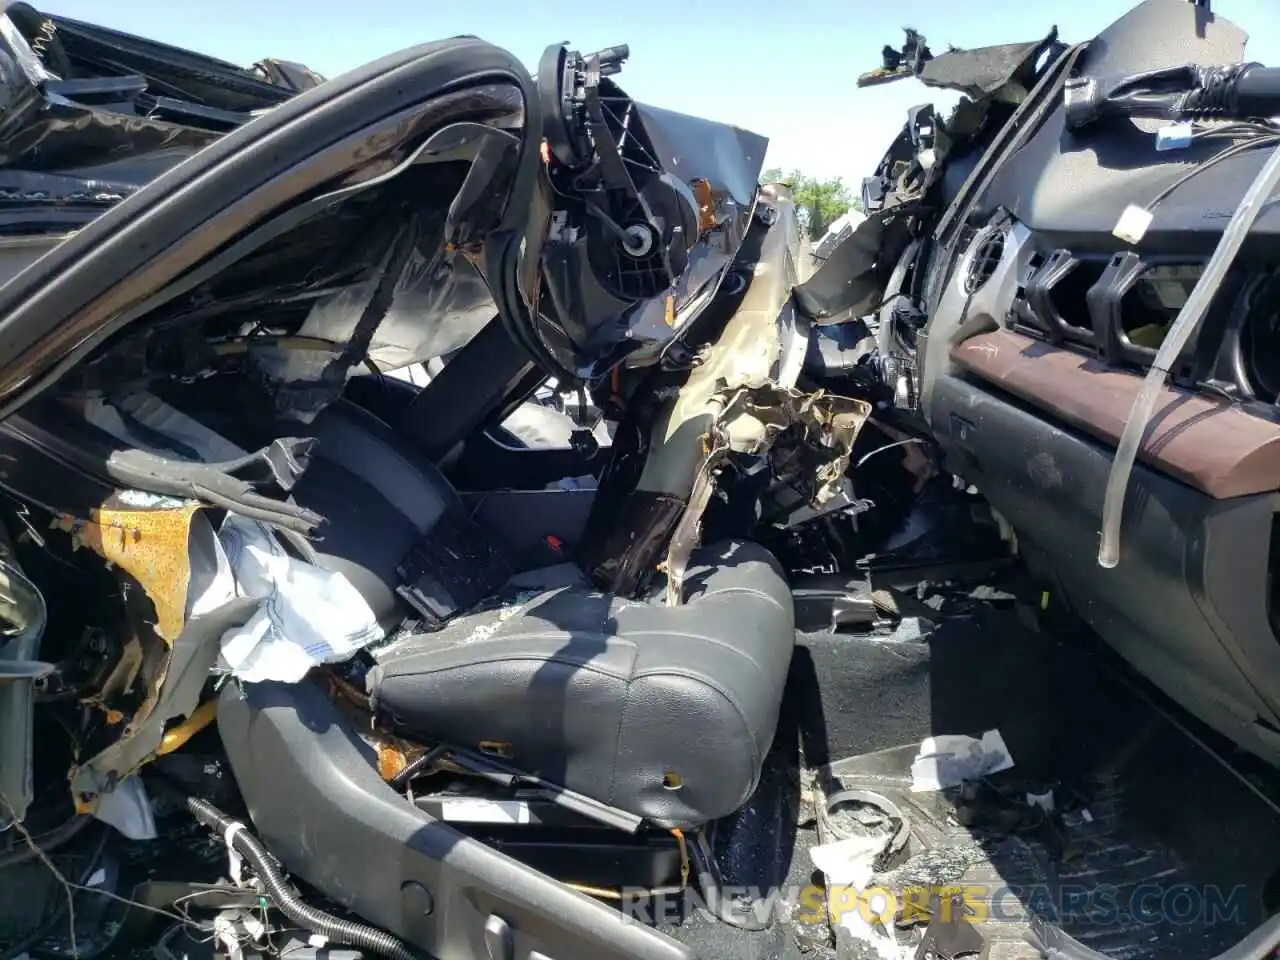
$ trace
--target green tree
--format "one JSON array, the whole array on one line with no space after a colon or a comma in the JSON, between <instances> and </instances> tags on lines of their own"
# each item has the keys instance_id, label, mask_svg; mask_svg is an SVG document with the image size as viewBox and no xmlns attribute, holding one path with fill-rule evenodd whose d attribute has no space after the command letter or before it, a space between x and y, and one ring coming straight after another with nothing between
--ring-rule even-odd
<instances>
[{"instance_id":1,"label":"green tree","mask_svg":"<svg viewBox=\"0 0 1280 960\"><path fill-rule=\"evenodd\" d=\"M785 173L779 168L770 168L762 176L762 182L781 182L791 187L799 213L811 236L817 238L824 234L832 222L852 208L861 208L861 202L840 177L823 180L796 170Z\"/></svg>"}]
</instances>

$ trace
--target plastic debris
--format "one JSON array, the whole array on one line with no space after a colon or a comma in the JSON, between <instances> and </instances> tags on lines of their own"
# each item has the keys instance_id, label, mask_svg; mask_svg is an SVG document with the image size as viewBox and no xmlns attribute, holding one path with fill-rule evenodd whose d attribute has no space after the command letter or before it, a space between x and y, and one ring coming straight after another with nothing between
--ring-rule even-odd
<instances>
[{"instance_id":1,"label":"plastic debris","mask_svg":"<svg viewBox=\"0 0 1280 960\"><path fill-rule=\"evenodd\" d=\"M809 852L814 865L823 873L829 896L833 889L851 888L860 893L867 888L875 871L875 863L892 838L886 834L869 834L855 836L811 848ZM894 922L881 923L874 926L861 910L845 910L840 913L838 922L851 936L868 945L878 960L905 960L911 953L898 943ZM891 909L891 903L880 904L869 901L870 911L878 915Z\"/></svg>"},{"instance_id":2,"label":"plastic debris","mask_svg":"<svg viewBox=\"0 0 1280 960\"><path fill-rule=\"evenodd\" d=\"M989 585L980 585L969 593L969 597L973 599L987 601L1016 600L1015 595L1006 591L999 590Z\"/></svg>"},{"instance_id":3,"label":"plastic debris","mask_svg":"<svg viewBox=\"0 0 1280 960\"><path fill-rule=\"evenodd\" d=\"M898 942L895 924L889 923L878 929L862 916L862 910L844 910L840 916L839 925L848 931L850 935L867 944L872 949L877 960L909 960L913 953L910 947Z\"/></svg>"},{"instance_id":4,"label":"plastic debris","mask_svg":"<svg viewBox=\"0 0 1280 960\"><path fill-rule=\"evenodd\" d=\"M1136 244L1141 241L1154 218L1154 214L1145 208L1135 205L1129 205L1122 214L1112 232L1118 238L1130 244Z\"/></svg>"},{"instance_id":5,"label":"plastic debris","mask_svg":"<svg viewBox=\"0 0 1280 960\"><path fill-rule=\"evenodd\" d=\"M112 790L101 795L94 812L97 819L111 826L129 840L144 841L157 839L157 833L152 806L142 781L138 776L132 776L122 781Z\"/></svg>"},{"instance_id":6,"label":"plastic debris","mask_svg":"<svg viewBox=\"0 0 1280 960\"><path fill-rule=\"evenodd\" d=\"M1026 802L1029 806L1041 808L1045 813L1053 813L1055 809L1055 796L1053 790L1051 789L1047 791L1039 794L1031 792L1027 792L1025 798Z\"/></svg>"},{"instance_id":7,"label":"plastic debris","mask_svg":"<svg viewBox=\"0 0 1280 960\"><path fill-rule=\"evenodd\" d=\"M852 887L859 891L865 889L875 871L875 863L891 838L887 833L856 835L855 836L811 848L809 852L814 864L825 876L829 886Z\"/></svg>"},{"instance_id":8,"label":"plastic debris","mask_svg":"<svg viewBox=\"0 0 1280 960\"><path fill-rule=\"evenodd\" d=\"M1184 149L1190 146L1194 138L1194 128L1191 122L1164 125L1156 132L1156 151L1161 152Z\"/></svg>"},{"instance_id":9,"label":"plastic debris","mask_svg":"<svg viewBox=\"0 0 1280 960\"><path fill-rule=\"evenodd\" d=\"M931 621L922 617L904 617L891 633L882 638L887 642L917 642L922 640L934 631L936 625Z\"/></svg>"},{"instance_id":10,"label":"plastic debris","mask_svg":"<svg viewBox=\"0 0 1280 960\"><path fill-rule=\"evenodd\" d=\"M258 944L265 944L266 926L248 910L237 908L222 910L214 919L213 932L215 941L221 944L225 947L228 960L237 960L244 957L244 947L245 943Z\"/></svg>"},{"instance_id":11,"label":"plastic debris","mask_svg":"<svg viewBox=\"0 0 1280 960\"><path fill-rule=\"evenodd\" d=\"M980 740L964 735L941 735L923 739L912 767L912 792L931 792L958 785L969 780L976 780L1012 768L1015 764L999 730L992 729L985 732Z\"/></svg>"}]
</instances>

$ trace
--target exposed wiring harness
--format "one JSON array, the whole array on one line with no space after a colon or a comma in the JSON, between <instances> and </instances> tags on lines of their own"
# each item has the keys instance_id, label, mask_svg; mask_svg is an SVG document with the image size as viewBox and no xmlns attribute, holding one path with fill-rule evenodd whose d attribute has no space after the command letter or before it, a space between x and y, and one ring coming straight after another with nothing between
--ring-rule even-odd
<instances>
[{"instance_id":1,"label":"exposed wiring harness","mask_svg":"<svg viewBox=\"0 0 1280 960\"><path fill-rule=\"evenodd\" d=\"M295 888L288 882L265 846L240 822L231 818L206 801L190 796L186 802L188 810L199 823L215 832L227 842L228 847L248 864L276 908L298 927L325 937L330 941L367 950L395 960L418 960L418 956L406 943L390 933L360 922L346 920L306 904Z\"/></svg>"}]
</instances>

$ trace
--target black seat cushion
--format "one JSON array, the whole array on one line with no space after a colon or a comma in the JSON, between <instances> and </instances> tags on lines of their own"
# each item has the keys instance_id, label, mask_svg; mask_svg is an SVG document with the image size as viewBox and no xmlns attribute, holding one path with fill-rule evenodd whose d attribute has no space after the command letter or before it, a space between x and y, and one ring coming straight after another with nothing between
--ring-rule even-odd
<instances>
[{"instance_id":1,"label":"black seat cushion","mask_svg":"<svg viewBox=\"0 0 1280 960\"><path fill-rule=\"evenodd\" d=\"M753 792L774 733L795 636L788 584L772 557L756 544L733 542L697 551L687 576L686 602L678 607L617 599L581 585L519 591L517 577L506 603L452 621L440 632L408 638L386 651L368 679L373 702L407 728L433 740L477 748L485 742L505 745L516 767L616 807L670 826L695 826L741 808Z\"/></svg>"},{"instance_id":2,"label":"black seat cushion","mask_svg":"<svg viewBox=\"0 0 1280 960\"><path fill-rule=\"evenodd\" d=\"M454 618L436 632L402 635L381 651L368 681L376 705L421 739L477 748L484 740L508 744L514 766L586 795L669 826L697 825L736 811L751 795L773 736L794 641L792 602L786 581L774 559L758 544L728 543L696 551L686 576L685 603L678 607L618 599L595 591L570 563L516 575L485 610ZM322 562L347 574L390 631L412 612L396 595L397 567L415 542L428 537L461 502L435 466L381 421L346 402L330 407L315 423L316 456L294 492L299 502L329 518L319 550Z\"/></svg>"}]
</instances>

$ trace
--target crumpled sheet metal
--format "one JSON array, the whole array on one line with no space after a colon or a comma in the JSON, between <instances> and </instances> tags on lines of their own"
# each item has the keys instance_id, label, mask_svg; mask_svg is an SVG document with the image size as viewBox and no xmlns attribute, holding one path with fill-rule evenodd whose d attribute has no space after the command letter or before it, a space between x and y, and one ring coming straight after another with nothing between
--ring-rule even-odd
<instances>
[{"instance_id":1,"label":"crumpled sheet metal","mask_svg":"<svg viewBox=\"0 0 1280 960\"><path fill-rule=\"evenodd\" d=\"M170 649L165 663L143 706L135 713L121 737L94 757L71 770L71 788L78 812L94 812L101 796L125 780L159 753L167 724L173 719L189 717L197 708L206 683L219 655L219 640L225 632L245 623L257 607L257 601L247 598L236 598L208 613L192 617ZM197 522L208 525L202 516Z\"/></svg>"},{"instance_id":2,"label":"crumpled sheet metal","mask_svg":"<svg viewBox=\"0 0 1280 960\"><path fill-rule=\"evenodd\" d=\"M90 520L75 525L72 531L78 545L86 546L133 577L143 588L157 611L156 633L171 647L185 625L191 574L189 551L190 534L193 518L201 508L199 503L125 493L109 500L92 512Z\"/></svg>"},{"instance_id":3,"label":"crumpled sheet metal","mask_svg":"<svg viewBox=\"0 0 1280 960\"><path fill-rule=\"evenodd\" d=\"M847 470L855 439L873 411L871 404L863 400L819 391L807 392L771 385L741 392L728 402L717 426L733 451L750 454L763 451L779 433L795 425L804 427L806 441L817 448L830 451L830 457L821 470L819 480L822 491L812 506L818 507L835 493L834 486Z\"/></svg>"},{"instance_id":4,"label":"crumpled sheet metal","mask_svg":"<svg viewBox=\"0 0 1280 960\"><path fill-rule=\"evenodd\" d=\"M720 466L730 453L762 454L780 433L797 424L803 426L806 443L828 453L815 478L813 506L819 507L839 491L839 482L848 467L854 440L873 410L868 402L817 391L810 393L778 381L783 367L783 320L797 278L789 231L772 228L765 237L749 288L717 339L700 350L697 363L656 424L651 437L651 450L636 489L685 501L686 508L673 531L661 569L667 576L667 603L674 606L682 602L682 582L687 563L700 538L702 515L711 497ZM789 198L778 197L776 202L790 206Z\"/></svg>"},{"instance_id":5,"label":"crumpled sheet metal","mask_svg":"<svg viewBox=\"0 0 1280 960\"><path fill-rule=\"evenodd\" d=\"M698 362L655 425L651 439L651 452L637 486L639 490L671 495L686 501L700 472L701 457L707 446L703 438L740 391L770 387L784 351L778 321L797 279L786 232L775 228L766 234L748 291L716 340L699 351Z\"/></svg>"},{"instance_id":6,"label":"crumpled sheet metal","mask_svg":"<svg viewBox=\"0 0 1280 960\"><path fill-rule=\"evenodd\" d=\"M816 475L818 486L811 505L818 509L840 491L840 482L848 469L854 444L862 428L872 414L873 407L868 401L820 392L800 395L792 407L793 421L805 424L807 441L830 451L830 457Z\"/></svg>"},{"instance_id":7,"label":"crumpled sheet metal","mask_svg":"<svg viewBox=\"0 0 1280 960\"><path fill-rule=\"evenodd\" d=\"M216 532L199 503L124 490L92 512L90 521L69 521L77 540L132 576L142 587L154 611L154 623L134 623L132 640L141 646L147 661L142 705L133 711L120 738L72 772L72 789L80 809L92 812L99 799L163 750L167 724L200 716L200 701L215 665L243 679L297 681L329 651L342 659L383 634L357 591L342 576L293 559L265 524L230 513Z\"/></svg>"},{"instance_id":8,"label":"crumpled sheet metal","mask_svg":"<svg viewBox=\"0 0 1280 960\"><path fill-rule=\"evenodd\" d=\"M701 537L701 520L713 493L720 466L730 449L725 434L714 429L704 438L705 456L687 505L671 536L666 557L658 569L667 576L666 606L677 607L683 603L682 584L690 558Z\"/></svg>"},{"instance_id":9,"label":"crumpled sheet metal","mask_svg":"<svg viewBox=\"0 0 1280 960\"><path fill-rule=\"evenodd\" d=\"M156 753L169 720L190 715L198 705L199 695L217 652L216 641L222 631L197 630L198 638L189 635L187 611L192 571L190 553L194 525L203 524L209 537L213 534L197 503L133 491L120 491L92 512L88 521L63 516L56 525L71 533L77 546L87 547L134 578L142 586L156 613L155 633L166 646L165 657L141 706L128 719L127 727L113 744L71 771L71 788L79 812L93 812L99 797L127 778Z\"/></svg>"},{"instance_id":10,"label":"crumpled sheet metal","mask_svg":"<svg viewBox=\"0 0 1280 960\"><path fill-rule=\"evenodd\" d=\"M817 391L810 393L768 384L759 388L738 390L721 400L724 413L713 421L700 446L701 460L687 507L671 537L666 558L660 568L667 576L666 605L677 606L683 601L682 582L689 559L700 538L701 518L711 498L719 468L730 452L753 454L765 452L779 434L797 424L804 428L804 442L828 455L817 471L811 505L816 510L841 491L840 482L848 468L854 442L873 411L870 402Z\"/></svg>"}]
</instances>

